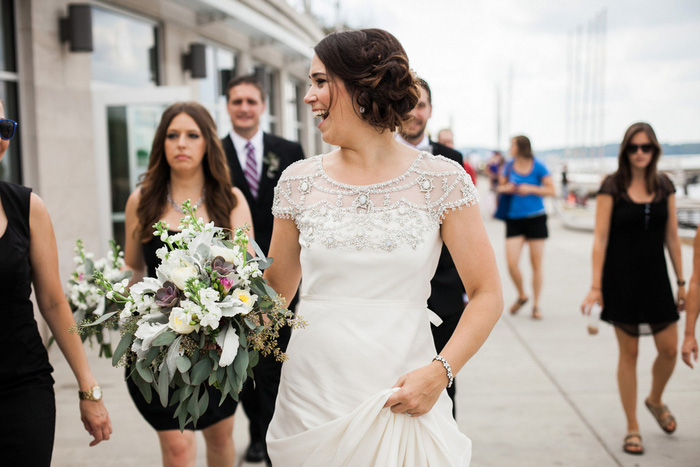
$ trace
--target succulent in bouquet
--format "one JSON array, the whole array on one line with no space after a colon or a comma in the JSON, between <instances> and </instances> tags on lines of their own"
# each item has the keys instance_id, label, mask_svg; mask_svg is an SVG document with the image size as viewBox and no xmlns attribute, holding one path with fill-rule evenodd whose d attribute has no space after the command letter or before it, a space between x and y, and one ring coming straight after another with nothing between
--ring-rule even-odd
<instances>
[{"instance_id":1,"label":"succulent in bouquet","mask_svg":"<svg viewBox=\"0 0 700 467\"><path fill-rule=\"evenodd\" d=\"M220 405L229 396L237 400L245 380L251 375L260 355L274 354L282 362L286 357L277 346L278 330L284 326L300 327L304 324L285 307L285 301L262 279L262 273L272 262L247 235L243 227L230 232L196 218L196 210L187 200L183 205L184 216L177 233L171 234L168 225L161 221L154 225L154 235L159 236L165 245L156 252L161 262L156 271L156 277L147 277L127 289L104 278L101 282L107 290L106 296L120 304L119 317L122 336L111 360L115 366L125 365L130 368L127 377L133 379L147 402L151 402L154 391L163 406L177 405L176 413L181 431L191 420L195 425L208 406L210 398L204 383L217 387L221 393ZM249 245L255 250L256 256L249 254Z\"/></svg>"}]
</instances>

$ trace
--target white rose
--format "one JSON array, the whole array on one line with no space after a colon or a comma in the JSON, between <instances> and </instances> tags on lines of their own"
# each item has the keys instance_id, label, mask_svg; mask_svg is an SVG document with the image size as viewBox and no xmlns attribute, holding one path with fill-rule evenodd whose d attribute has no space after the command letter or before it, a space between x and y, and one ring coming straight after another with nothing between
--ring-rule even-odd
<instances>
[{"instance_id":1,"label":"white rose","mask_svg":"<svg viewBox=\"0 0 700 467\"><path fill-rule=\"evenodd\" d=\"M168 326L176 332L180 334L189 334L195 330L195 325L191 325L191 319L190 315L185 312L185 310L179 307L174 307L170 313Z\"/></svg>"},{"instance_id":2,"label":"white rose","mask_svg":"<svg viewBox=\"0 0 700 467\"><path fill-rule=\"evenodd\" d=\"M158 267L157 272L158 279L164 282L168 280L173 282L180 290L185 290L187 280L198 276L198 272L195 259L185 254L180 250L174 250L164 262Z\"/></svg>"},{"instance_id":3,"label":"white rose","mask_svg":"<svg viewBox=\"0 0 700 467\"><path fill-rule=\"evenodd\" d=\"M234 299L238 300L241 304L247 311L240 314L246 314L251 311L258 298L256 295L252 294L247 290L241 288L234 290L233 295Z\"/></svg>"},{"instance_id":4,"label":"white rose","mask_svg":"<svg viewBox=\"0 0 700 467\"><path fill-rule=\"evenodd\" d=\"M182 265L171 270L170 277L173 283L181 290L185 290L186 286L186 282L190 279L197 277L197 269L187 263L183 263Z\"/></svg>"}]
</instances>

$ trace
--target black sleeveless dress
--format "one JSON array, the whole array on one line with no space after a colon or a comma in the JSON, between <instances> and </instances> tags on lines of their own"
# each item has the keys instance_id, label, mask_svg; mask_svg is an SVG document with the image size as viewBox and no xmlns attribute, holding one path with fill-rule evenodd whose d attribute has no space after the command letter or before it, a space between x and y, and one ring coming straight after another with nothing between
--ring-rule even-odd
<instances>
[{"instance_id":1,"label":"black sleeveless dress","mask_svg":"<svg viewBox=\"0 0 700 467\"><path fill-rule=\"evenodd\" d=\"M173 418L177 405L163 407L155 391L152 392L153 397L150 403L146 402L137 386L131 379L127 379L127 384L131 397L142 416L157 431L180 429L177 418ZM209 393L209 402L208 407L204 414L198 419L196 428L190 423L184 428L190 430L199 430L204 429L234 414L238 403L229 395L221 406L219 404L221 396L219 389L209 386L205 381L204 385ZM161 264L156 255L156 251L165 245L159 238L154 236L149 242L142 244L143 255L147 268L147 276L156 277L156 268ZM172 394L173 390L171 389L169 399ZM127 367L127 374L131 371Z\"/></svg>"},{"instance_id":2,"label":"black sleeveless dress","mask_svg":"<svg viewBox=\"0 0 700 467\"><path fill-rule=\"evenodd\" d=\"M602 278L602 290L604 305L601 317L632 336L657 333L679 319L674 297L669 280L664 250L666 226L668 218L668 197L676 191L672 183L665 175L660 175L658 191L651 203L634 203L625 192L621 193L616 187L612 176L607 177L598 193L612 195L614 202Z\"/></svg>"},{"instance_id":3,"label":"black sleeveless dress","mask_svg":"<svg viewBox=\"0 0 700 467\"><path fill-rule=\"evenodd\" d=\"M53 447L56 413L52 371L47 352L41 340L30 299L31 289L31 266L29 254L30 238L29 215L31 189L21 186L0 181L0 200L8 221L7 227L0 239L0 314L3 318L0 328L0 341L2 345L2 356L0 362L0 445L3 465L22 466L49 466Z\"/></svg>"}]
</instances>

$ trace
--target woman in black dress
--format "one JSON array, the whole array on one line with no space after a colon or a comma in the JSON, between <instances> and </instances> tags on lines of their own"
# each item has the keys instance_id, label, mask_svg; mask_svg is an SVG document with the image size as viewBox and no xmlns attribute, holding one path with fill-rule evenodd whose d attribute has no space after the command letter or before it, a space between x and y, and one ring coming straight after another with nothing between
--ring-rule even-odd
<instances>
[{"instance_id":1,"label":"woman in black dress","mask_svg":"<svg viewBox=\"0 0 700 467\"><path fill-rule=\"evenodd\" d=\"M126 220L125 263L133 272L132 283L140 281L146 273L153 278L159 262L155 251L164 244L153 235L153 225L162 219L176 230L182 217L181 204L189 198L197 208L197 216L227 229L252 223L251 214L242 192L231 185L228 167L213 119L204 107L194 102L180 102L172 105L165 110L155 135L147 171L140 186L129 197L125 210ZM173 418L175 406L164 408L156 397L148 404L130 378L127 383L132 397L139 411L159 436L164 465L194 465L196 444L193 425L188 425L184 432L180 432L177 419ZM203 432L207 448L207 462L209 466L232 466L235 459L233 440L233 416L237 403L230 397L220 406L221 395L217 389L210 387L209 409L199 418L196 429Z\"/></svg>"},{"instance_id":2,"label":"woman in black dress","mask_svg":"<svg viewBox=\"0 0 700 467\"><path fill-rule=\"evenodd\" d=\"M618 381L620 394L627 421L627 433L623 447L624 451L634 455L644 452L636 412L636 398L637 388L636 367L639 335L653 334L658 354L652 369L652 386L645 403L664 431L669 434L676 430L676 422L669 410L662 402L662 394L675 366L678 342L677 321L685 300L685 292L675 204L675 189L671 181L657 170L661 149L652 127L646 123L635 123L627 131L620 147L618 171L604 179L596 200L596 219L593 252L593 278L591 288L582 305L582 312L588 313L593 303L597 302L603 306L602 319L614 325L619 346ZM677 280L678 290L675 302L666 266L664 246L668 249Z\"/></svg>"},{"instance_id":3,"label":"woman in black dress","mask_svg":"<svg viewBox=\"0 0 700 467\"><path fill-rule=\"evenodd\" d=\"M86 429L94 438L90 447L110 438L112 430L108 414L101 398L102 392L89 367L80 337L68 331L75 323L63 291L58 270L57 247L50 217L44 202L27 187L0 181L0 301L0 313L3 317L3 324L0 328L0 341L3 345L2 360L0 367L0 447L3 465L22 466L50 466L55 431L56 411L51 364L37 328L30 296L33 285L40 311L76 377L79 391L81 419ZM0 102L0 161L4 155L15 132L16 122L4 118L4 105Z\"/></svg>"}]
</instances>

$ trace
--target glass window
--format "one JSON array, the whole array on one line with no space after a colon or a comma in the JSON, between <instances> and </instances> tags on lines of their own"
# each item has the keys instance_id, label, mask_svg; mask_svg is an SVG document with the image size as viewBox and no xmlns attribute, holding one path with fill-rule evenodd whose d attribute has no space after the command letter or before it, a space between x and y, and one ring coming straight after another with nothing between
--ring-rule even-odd
<instances>
[{"instance_id":1,"label":"glass window","mask_svg":"<svg viewBox=\"0 0 700 467\"><path fill-rule=\"evenodd\" d=\"M155 23L129 16L110 10L94 7L92 20L93 26L92 79L98 81L129 86L159 85L158 60L158 27Z\"/></svg>"},{"instance_id":2,"label":"glass window","mask_svg":"<svg viewBox=\"0 0 700 467\"><path fill-rule=\"evenodd\" d=\"M18 122L18 126L14 136L4 156L0 161L0 180L21 184L22 180L21 174L20 155L20 148L21 120L18 114L17 87L17 83L9 81L0 81L0 98L4 103L4 107L5 117L14 120Z\"/></svg>"},{"instance_id":3,"label":"glass window","mask_svg":"<svg viewBox=\"0 0 700 467\"><path fill-rule=\"evenodd\" d=\"M16 72L15 38L14 15L13 0L2 0L0 7L0 26L1 30L0 39L0 66L2 71L12 72Z\"/></svg>"},{"instance_id":4,"label":"glass window","mask_svg":"<svg viewBox=\"0 0 700 467\"><path fill-rule=\"evenodd\" d=\"M126 202L131 192L135 189L140 177L147 170L153 138L162 114L166 106L154 104L146 105L112 106L107 108L109 156L112 209L113 237L118 244L124 245L124 213Z\"/></svg>"},{"instance_id":5,"label":"glass window","mask_svg":"<svg viewBox=\"0 0 700 467\"><path fill-rule=\"evenodd\" d=\"M285 114L288 125L285 131L285 138L294 141L302 141L303 125L302 121L303 103L303 92L300 84L295 80L289 79L285 84L285 92L288 99L285 105Z\"/></svg>"},{"instance_id":6,"label":"glass window","mask_svg":"<svg viewBox=\"0 0 700 467\"><path fill-rule=\"evenodd\" d=\"M264 65L256 65L254 68L254 74L258 79L264 89L267 96L266 109L261 119L261 126L264 131L273 134L278 134L278 125L279 123L277 113L277 96L275 82L275 75L273 71L269 69Z\"/></svg>"},{"instance_id":7,"label":"glass window","mask_svg":"<svg viewBox=\"0 0 700 467\"><path fill-rule=\"evenodd\" d=\"M206 46L206 55L207 77L199 81L200 100L211 113L217 125L218 132L221 137L225 136L230 130L230 119L226 107L226 96L224 95L226 86L231 77L235 76L236 60L236 55L233 51L213 45Z\"/></svg>"},{"instance_id":8,"label":"glass window","mask_svg":"<svg viewBox=\"0 0 700 467\"><path fill-rule=\"evenodd\" d=\"M0 162L0 180L13 182L18 184L22 183L20 142L21 126L21 121L19 113L16 59L16 48L13 0L0 0L0 71L2 72L0 80L0 98L4 103L5 117L19 122L18 128L12 141Z\"/></svg>"}]
</instances>

